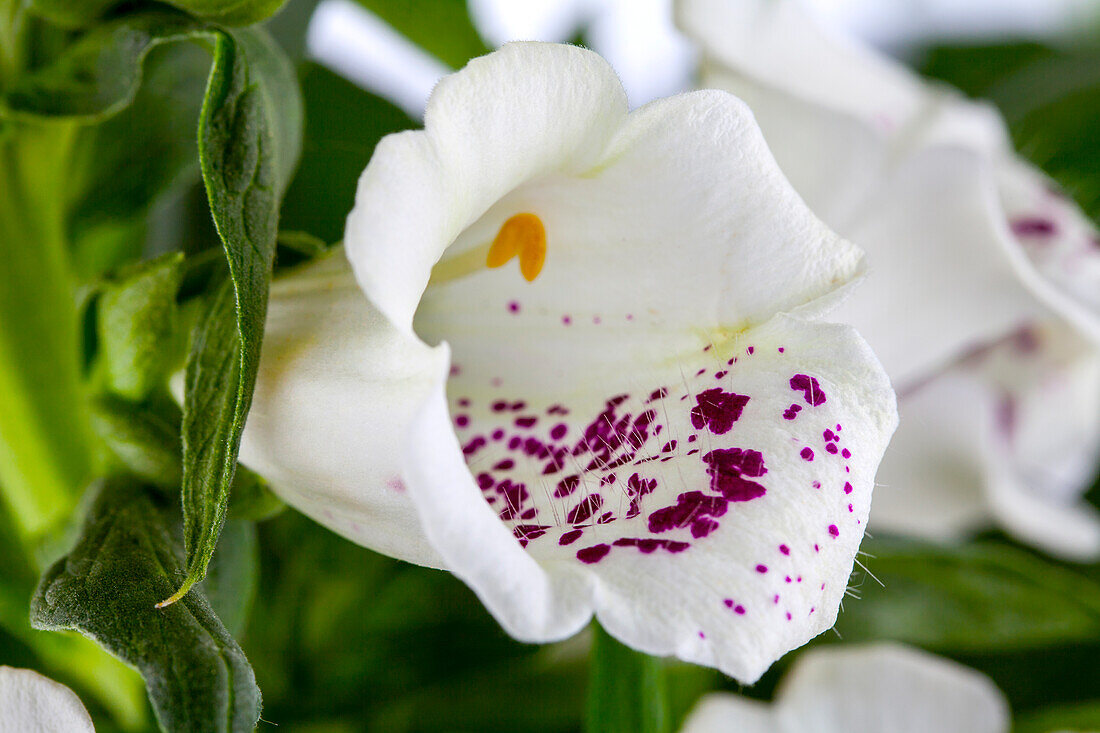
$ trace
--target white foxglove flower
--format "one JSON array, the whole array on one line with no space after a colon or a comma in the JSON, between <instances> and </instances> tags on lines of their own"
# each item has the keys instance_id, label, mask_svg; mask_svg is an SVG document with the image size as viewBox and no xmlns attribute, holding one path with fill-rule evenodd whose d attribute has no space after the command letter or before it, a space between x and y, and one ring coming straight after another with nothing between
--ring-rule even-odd
<instances>
[{"instance_id":1,"label":"white foxglove flower","mask_svg":"<svg viewBox=\"0 0 1100 733\"><path fill-rule=\"evenodd\" d=\"M441 81L427 107L425 130L387 136L364 173L346 231L345 250L274 285L258 385L240 455L291 504L355 542L412 562L446 568L469 584L504 627L520 640L549 641L572 635L595 614L610 634L639 649L714 666L745 682L754 681L778 656L832 626L861 539L878 462L897 421L893 396L882 368L853 328L815 320L861 270L861 254L818 222L783 179L745 105L724 92L699 92L662 100L628 114L623 89L606 61L571 45L511 44Z\"/></svg>"},{"instance_id":2,"label":"white foxglove flower","mask_svg":"<svg viewBox=\"0 0 1100 733\"><path fill-rule=\"evenodd\" d=\"M79 699L69 688L32 670L0 666L0 731L27 733L95 733L92 720Z\"/></svg>"},{"instance_id":3,"label":"white foxglove flower","mask_svg":"<svg viewBox=\"0 0 1100 733\"><path fill-rule=\"evenodd\" d=\"M1082 559L1100 556L1100 516L1080 498L1093 479L1100 446L1100 248L1094 228L1050 180L1015 156L1001 121L991 107L966 100L950 89L927 83L904 68L819 24L797 0L680 0L680 25L700 42L705 57L703 85L732 91L750 104L783 171L810 206L828 224L868 252L869 279L831 318L855 325L879 354L899 393L903 426L883 462L872 525L937 538L954 537L994 520L1021 539L1063 556ZM999 352L1009 361L1008 367L982 363ZM1011 348L1020 335L1035 348Z\"/></svg>"},{"instance_id":4,"label":"white foxglove flower","mask_svg":"<svg viewBox=\"0 0 1100 733\"><path fill-rule=\"evenodd\" d=\"M681 733L930 733L1007 733L1010 725L1009 709L1002 693L988 677L952 661L912 648L887 643L862 646L824 647L803 653L782 681L773 705L727 693L711 693L699 702L684 725Z\"/></svg>"}]
</instances>

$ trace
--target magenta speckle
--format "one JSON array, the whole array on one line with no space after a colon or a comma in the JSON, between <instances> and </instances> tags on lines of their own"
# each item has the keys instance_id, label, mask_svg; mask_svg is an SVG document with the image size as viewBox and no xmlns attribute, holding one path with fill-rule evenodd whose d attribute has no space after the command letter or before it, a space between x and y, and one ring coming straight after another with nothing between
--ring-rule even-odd
<instances>
[{"instance_id":1,"label":"magenta speckle","mask_svg":"<svg viewBox=\"0 0 1100 733\"><path fill-rule=\"evenodd\" d=\"M697 403L690 413L691 423L697 430L705 427L711 432L718 435L728 432L736 421L740 419L742 413L750 398L744 395L724 391L720 388L714 388L703 391L696 398Z\"/></svg>"},{"instance_id":2,"label":"magenta speckle","mask_svg":"<svg viewBox=\"0 0 1100 733\"><path fill-rule=\"evenodd\" d=\"M828 529L829 534L834 537L839 537L839 528L835 525L830 525Z\"/></svg>"},{"instance_id":3,"label":"magenta speckle","mask_svg":"<svg viewBox=\"0 0 1100 733\"><path fill-rule=\"evenodd\" d=\"M699 631L698 634L699 638L705 640L706 638L705 634L703 631Z\"/></svg>"},{"instance_id":4,"label":"magenta speckle","mask_svg":"<svg viewBox=\"0 0 1100 733\"><path fill-rule=\"evenodd\" d=\"M762 564L758 564L755 569L759 574L764 574L768 572L767 566Z\"/></svg>"},{"instance_id":5,"label":"magenta speckle","mask_svg":"<svg viewBox=\"0 0 1100 733\"><path fill-rule=\"evenodd\" d=\"M814 489L820 489L821 485L820 481L816 481L811 482Z\"/></svg>"},{"instance_id":6,"label":"magenta speckle","mask_svg":"<svg viewBox=\"0 0 1100 733\"><path fill-rule=\"evenodd\" d=\"M777 351L782 354L783 353L785 352L785 348L783 347L778 347Z\"/></svg>"},{"instance_id":7,"label":"magenta speckle","mask_svg":"<svg viewBox=\"0 0 1100 733\"><path fill-rule=\"evenodd\" d=\"M458 415L455 419L456 425L461 428L467 427L469 423L469 417L466 415Z\"/></svg>"},{"instance_id":8,"label":"magenta speckle","mask_svg":"<svg viewBox=\"0 0 1100 733\"><path fill-rule=\"evenodd\" d=\"M1049 237L1057 233L1057 228L1054 222L1048 219L1039 217L1025 217L1014 220L1011 224L1011 228L1014 234L1019 237Z\"/></svg>"},{"instance_id":9,"label":"magenta speckle","mask_svg":"<svg viewBox=\"0 0 1100 733\"><path fill-rule=\"evenodd\" d=\"M825 393L821 389L817 379L804 374L796 374L788 381L792 390L802 392L805 402L810 405L815 407L819 406L827 401Z\"/></svg>"},{"instance_id":10,"label":"magenta speckle","mask_svg":"<svg viewBox=\"0 0 1100 733\"><path fill-rule=\"evenodd\" d=\"M834 455L838 453L838 450L835 443L828 443L825 447L826 451L831 454Z\"/></svg>"},{"instance_id":11,"label":"magenta speckle","mask_svg":"<svg viewBox=\"0 0 1100 733\"><path fill-rule=\"evenodd\" d=\"M845 494L849 494L853 492L853 488L850 482L845 482L843 489Z\"/></svg>"},{"instance_id":12,"label":"magenta speckle","mask_svg":"<svg viewBox=\"0 0 1100 733\"><path fill-rule=\"evenodd\" d=\"M562 324L567 326L572 324L572 320L571 316L567 315L563 315L565 316L562 316Z\"/></svg>"},{"instance_id":13,"label":"magenta speckle","mask_svg":"<svg viewBox=\"0 0 1100 733\"><path fill-rule=\"evenodd\" d=\"M520 308L520 304L516 301L512 301L508 303L507 307L509 311L514 314L519 312Z\"/></svg>"},{"instance_id":14,"label":"magenta speckle","mask_svg":"<svg viewBox=\"0 0 1100 733\"><path fill-rule=\"evenodd\" d=\"M790 548L784 544L780 544L778 550L784 555L790 555Z\"/></svg>"},{"instance_id":15,"label":"magenta speckle","mask_svg":"<svg viewBox=\"0 0 1100 733\"><path fill-rule=\"evenodd\" d=\"M715 378L717 379L721 379L725 377L726 376L728 372L726 371L720 371L715 374Z\"/></svg>"},{"instance_id":16,"label":"magenta speckle","mask_svg":"<svg viewBox=\"0 0 1100 733\"><path fill-rule=\"evenodd\" d=\"M559 440L564 437L568 430L567 426L563 423L554 426L550 432L550 437L555 440Z\"/></svg>"},{"instance_id":17,"label":"magenta speckle","mask_svg":"<svg viewBox=\"0 0 1100 733\"><path fill-rule=\"evenodd\" d=\"M851 457L851 453L849 449L845 448L841 451L841 454L844 459L848 459Z\"/></svg>"},{"instance_id":18,"label":"magenta speckle","mask_svg":"<svg viewBox=\"0 0 1100 733\"><path fill-rule=\"evenodd\" d=\"M806 461L813 461L814 457L814 453L812 449L808 447L804 447L800 453L801 458Z\"/></svg>"},{"instance_id":19,"label":"magenta speckle","mask_svg":"<svg viewBox=\"0 0 1100 733\"><path fill-rule=\"evenodd\" d=\"M598 562L604 558L610 551L610 546L606 544L602 543L596 545L578 550L576 556L580 561L590 565Z\"/></svg>"},{"instance_id":20,"label":"magenta speckle","mask_svg":"<svg viewBox=\"0 0 1100 733\"><path fill-rule=\"evenodd\" d=\"M752 355L754 352L754 346L749 346L747 347L746 352L747 354Z\"/></svg>"}]
</instances>

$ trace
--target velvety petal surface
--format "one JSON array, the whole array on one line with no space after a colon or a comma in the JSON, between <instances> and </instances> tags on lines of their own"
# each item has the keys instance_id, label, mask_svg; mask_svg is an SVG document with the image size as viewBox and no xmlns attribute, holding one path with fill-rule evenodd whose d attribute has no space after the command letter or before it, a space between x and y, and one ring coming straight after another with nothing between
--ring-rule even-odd
<instances>
[{"instance_id":1,"label":"velvety petal surface","mask_svg":"<svg viewBox=\"0 0 1100 733\"><path fill-rule=\"evenodd\" d=\"M687 721L682 733L712 733L770 731L774 733L850 733L856 731L874 731L894 733L1005 733L1010 726L1009 711L1003 695L988 677L949 660L912 648L891 644L818 648L801 655L782 683L771 709L733 695L718 692L702 699Z\"/></svg>"},{"instance_id":2,"label":"velvety petal surface","mask_svg":"<svg viewBox=\"0 0 1100 733\"><path fill-rule=\"evenodd\" d=\"M574 372L568 389L512 389L511 371L528 358L520 348L492 374L503 375L494 390L479 380L450 379L450 412L441 393L413 425L405 476L429 537L452 570L469 583L510 633L523 640L546 641L574 634L594 613L608 631L634 648L714 666L747 683L756 679L779 655L832 626L864 528L876 466L896 420L888 383L869 350L850 328L779 317L720 343L697 342L691 351L656 350L627 362ZM563 354L545 365L546 372L569 371L567 347L577 330L540 334ZM658 331L650 341L668 343Z\"/></svg>"},{"instance_id":3,"label":"velvety petal surface","mask_svg":"<svg viewBox=\"0 0 1100 733\"><path fill-rule=\"evenodd\" d=\"M240 461L267 479L282 500L349 539L380 552L423 565L439 567L442 562L426 540L400 475L400 456L409 422L434 388L446 381L447 355L396 329L362 294L341 249L276 280L272 286L257 384L240 451Z\"/></svg>"},{"instance_id":4,"label":"velvety petal surface","mask_svg":"<svg viewBox=\"0 0 1100 733\"><path fill-rule=\"evenodd\" d=\"M871 526L938 539L952 539L994 520L1021 540L1068 559L1086 560L1100 555L1100 515L1081 498L1093 481L1100 452L1100 351L1069 327L1028 328L980 351L900 396L901 425L880 468Z\"/></svg>"},{"instance_id":5,"label":"velvety petal surface","mask_svg":"<svg viewBox=\"0 0 1100 733\"><path fill-rule=\"evenodd\" d=\"M77 696L67 687L31 670L0 666L0 730L24 733L95 733L91 718Z\"/></svg>"}]
</instances>

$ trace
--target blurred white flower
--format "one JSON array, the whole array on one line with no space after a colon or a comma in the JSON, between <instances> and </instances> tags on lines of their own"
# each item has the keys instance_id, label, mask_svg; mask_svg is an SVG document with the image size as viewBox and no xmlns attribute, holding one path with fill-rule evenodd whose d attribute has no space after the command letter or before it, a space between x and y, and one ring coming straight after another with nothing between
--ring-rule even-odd
<instances>
[{"instance_id":1,"label":"blurred white flower","mask_svg":"<svg viewBox=\"0 0 1100 733\"><path fill-rule=\"evenodd\" d=\"M94 727L91 719L78 697L67 687L32 670L0 666L0 731L15 733L94 733Z\"/></svg>"},{"instance_id":2,"label":"blurred white flower","mask_svg":"<svg viewBox=\"0 0 1100 733\"><path fill-rule=\"evenodd\" d=\"M880 471L872 525L937 538L953 537L994 520L1019 538L1067 558L1100 556L1100 517L1080 498L1095 474L1100 445L1100 246L1093 227L1050 180L1015 156L999 117L991 107L968 101L950 89L928 83L893 62L824 27L795 0L681 0L678 15L683 28L700 41L704 56L703 85L732 91L750 104L781 167L816 215L867 251L872 275L831 318L857 326L881 358L899 393L902 424Z\"/></svg>"},{"instance_id":3,"label":"blurred white flower","mask_svg":"<svg viewBox=\"0 0 1100 733\"><path fill-rule=\"evenodd\" d=\"M1007 733L1011 722L1005 697L988 677L954 662L916 649L893 644L881 643L867 646L821 647L802 654L782 681L774 703L769 704L727 693L713 693L701 699L687 720L681 733L932 733Z\"/></svg>"},{"instance_id":4,"label":"blurred white flower","mask_svg":"<svg viewBox=\"0 0 1100 733\"><path fill-rule=\"evenodd\" d=\"M881 366L853 329L816 320L861 269L861 254L818 222L782 177L745 105L724 92L698 92L662 100L628 114L624 91L606 61L572 45L511 44L441 81L428 104L424 130L385 137L361 179L342 251L274 285L258 384L241 451L242 461L268 478L286 501L353 541L405 560L449 569L470 585L509 633L523 640L550 641L578 632L595 613L609 633L644 652L679 655L751 683L779 656L832 626L861 539L878 462L896 423L894 399Z\"/></svg>"}]
</instances>

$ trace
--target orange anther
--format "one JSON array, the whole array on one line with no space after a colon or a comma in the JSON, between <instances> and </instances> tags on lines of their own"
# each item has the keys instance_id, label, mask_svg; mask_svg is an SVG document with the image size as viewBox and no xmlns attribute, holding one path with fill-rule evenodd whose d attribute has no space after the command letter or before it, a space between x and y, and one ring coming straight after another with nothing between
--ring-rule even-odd
<instances>
[{"instance_id":1,"label":"orange anther","mask_svg":"<svg viewBox=\"0 0 1100 733\"><path fill-rule=\"evenodd\" d=\"M527 281L535 280L544 266L547 247L545 229L539 217L532 213L518 213L505 221L494 240L487 255L486 265L491 268L501 267L518 254L520 262L520 272Z\"/></svg>"}]
</instances>

